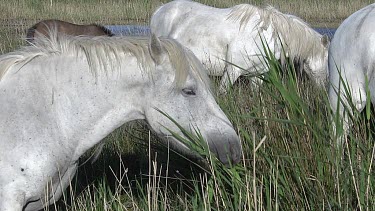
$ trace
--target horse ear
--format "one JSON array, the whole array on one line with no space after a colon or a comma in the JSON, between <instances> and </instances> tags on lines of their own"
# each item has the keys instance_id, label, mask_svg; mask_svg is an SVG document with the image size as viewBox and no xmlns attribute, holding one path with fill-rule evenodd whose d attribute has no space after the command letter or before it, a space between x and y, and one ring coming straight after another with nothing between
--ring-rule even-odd
<instances>
[{"instance_id":1,"label":"horse ear","mask_svg":"<svg viewBox=\"0 0 375 211\"><path fill-rule=\"evenodd\" d=\"M321 43L322 43L324 47L328 47L330 43L330 39L325 33L321 38Z\"/></svg>"},{"instance_id":2,"label":"horse ear","mask_svg":"<svg viewBox=\"0 0 375 211\"><path fill-rule=\"evenodd\" d=\"M154 63L160 64L164 61L165 57L165 53L160 40L159 39L156 35L152 33L151 35L149 49L152 59L156 62Z\"/></svg>"}]
</instances>

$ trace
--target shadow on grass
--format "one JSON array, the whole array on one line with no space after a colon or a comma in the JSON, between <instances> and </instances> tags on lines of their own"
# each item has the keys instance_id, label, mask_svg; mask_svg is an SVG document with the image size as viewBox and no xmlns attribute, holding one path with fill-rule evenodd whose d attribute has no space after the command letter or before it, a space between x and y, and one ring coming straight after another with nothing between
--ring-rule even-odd
<instances>
[{"instance_id":1,"label":"shadow on grass","mask_svg":"<svg viewBox=\"0 0 375 211\"><path fill-rule=\"evenodd\" d=\"M133 127L123 126L111 134L105 141L106 143L97 161L92 163L88 160L92 153L89 153L80 160L80 165L70 187L65 190L65 197L61 197L57 204L57 210L66 210L71 209L75 199L82 194L89 192L93 198L98 186L102 184L112 193L118 192L119 186L132 193L134 199L142 199L147 191L147 185L155 176L160 177L159 185L167 187L169 192L176 193L183 191L188 194L195 191L194 186L199 175L205 171L197 164L201 161L196 160L189 160L164 146L158 138L152 134L148 137L148 130L144 123L137 123L137 126ZM148 143L149 137L151 140L151 159L149 156L149 148ZM125 140L130 146L125 147L121 146ZM48 210L56 210L55 205L51 205Z\"/></svg>"}]
</instances>

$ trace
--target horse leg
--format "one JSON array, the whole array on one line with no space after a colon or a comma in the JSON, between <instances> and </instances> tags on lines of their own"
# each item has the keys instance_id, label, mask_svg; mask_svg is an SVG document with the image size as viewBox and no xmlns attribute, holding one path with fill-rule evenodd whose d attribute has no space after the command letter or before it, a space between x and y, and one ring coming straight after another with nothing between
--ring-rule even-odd
<instances>
[{"instance_id":1,"label":"horse leg","mask_svg":"<svg viewBox=\"0 0 375 211\"><path fill-rule=\"evenodd\" d=\"M231 84L232 86L241 75L252 74L256 73L263 72L264 67L262 63L259 58L250 60L246 54L241 54L238 49L244 48L242 46L238 46L237 47L238 43L234 43L233 45L227 45L226 61L229 61L226 65L226 70L224 73L220 83L219 92L221 94L226 94L229 88ZM257 91L259 86L263 81L257 77L253 77L251 80L251 84L253 91ZM250 61L251 65L248 65Z\"/></svg>"},{"instance_id":2,"label":"horse leg","mask_svg":"<svg viewBox=\"0 0 375 211\"><path fill-rule=\"evenodd\" d=\"M241 74L242 72L239 68L235 67L232 68L228 66L227 70L224 73L224 74L221 79L219 89L219 94L226 94L228 90L235 82Z\"/></svg>"},{"instance_id":3,"label":"horse leg","mask_svg":"<svg viewBox=\"0 0 375 211\"><path fill-rule=\"evenodd\" d=\"M346 137L347 137L349 129L352 124L350 120L349 116L354 114L354 111L351 109L356 109L359 113L363 110L366 104L366 92L364 86L365 82L362 77L352 77L350 81L343 81L341 80L340 84L331 84L329 91L329 98L332 111L334 116L338 115L342 120L343 134L339 134L337 141L338 146L342 146ZM336 134L337 128L336 121L332 121L334 133ZM353 107L350 106L352 102ZM337 88L340 87L340 90Z\"/></svg>"}]
</instances>

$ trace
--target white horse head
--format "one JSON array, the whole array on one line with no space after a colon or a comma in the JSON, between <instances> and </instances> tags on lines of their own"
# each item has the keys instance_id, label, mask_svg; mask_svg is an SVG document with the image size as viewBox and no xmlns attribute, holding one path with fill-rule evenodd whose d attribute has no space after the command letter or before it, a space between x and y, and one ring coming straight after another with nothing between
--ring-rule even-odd
<instances>
[{"instance_id":1,"label":"white horse head","mask_svg":"<svg viewBox=\"0 0 375 211\"><path fill-rule=\"evenodd\" d=\"M329 38L326 34L321 37L321 41L318 53L314 53L309 56L303 61L304 69L308 74L312 80L314 80L316 84L323 87L327 84L328 76L328 50L330 42Z\"/></svg>"},{"instance_id":2,"label":"white horse head","mask_svg":"<svg viewBox=\"0 0 375 211\"><path fill-rule=\"evenodd\" d=\"M301 19L293 15L282 13L273 7L269 6L258 11L260 16L258 22L260 30L264 33L268 33L267 30L269 27L273 28L272 34L273 40L280 40L282 45L282 50L279 49L281 62L284 63L285 61L284 55L294 60L300 61L303 65L303 69L313 81L315 81L319 86L323 86L327 83L328 69L328 50L330 41L327 35L322 35L317 32ZM235 13L236 10L232 11Z\"/></svg>"},{"instance_id":3,"label":"white horse head","mask_svg":"<svg viewBox=\"0 0 375 211\"><path fill-rule=\"evenodd\" d=\"M159 88L151 90L147 98L151 103L145 110L145 116L147 121L154 131L163 136L170 135L168 130L179 131L178 127L158 110L160 110L166 113L179 123L183 127L193 132L197 128L206 139L209 147L218 157L224 164L238 163L241 153L238 137L233 131L233 127L225 115L218 106L210 90L209 79L202 65L192 52L185 48L175 42L165 40L162 44L156 36L152 36L150 51L151 57L155 62L158 75L154 74L154 85ZM188 150L184 144L178 142L174 145L182 151ZM177 71L179 73L170 74Z\"/></svg>"},{"instance_id":4,"label":"white horse head","mask_svg":"<svg viewBox=\"0 0 375 211\"><path fill-rule=\"evenodd\" d=\"M225 165L238 163L242 152L239 139L228 119L217 104L209 89L209 83L206 73L194 55L172 39L160 39L152 35L151 39L136 37L70 37L58 34L53 29L47 37L36 38L34 45L0 56L0 103L2 107L0 114L0 210L38 210L58 199L71 180L76 171L79 157L118 127L129 121L137 119L145 119L156 133L163 137L170 136L169 129L183 135L173 122L157 110L165 112L186 129L198 128L208 143L210 149ZM187 146L170 137L171 143L183 152L190 153Z\"/></svg>"}]
</instances>

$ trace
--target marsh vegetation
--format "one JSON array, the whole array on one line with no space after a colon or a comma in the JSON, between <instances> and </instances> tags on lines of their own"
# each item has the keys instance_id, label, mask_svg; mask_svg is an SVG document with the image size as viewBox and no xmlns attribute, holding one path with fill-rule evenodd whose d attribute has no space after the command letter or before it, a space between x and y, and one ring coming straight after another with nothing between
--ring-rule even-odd
<instances>
[{"instance_id":1,"label":"marsh vegetation","mask_svg":"<svg viewBox=\"0 0 375 211\"><path fill-rule=\"evenodd\" d=\"M106 146L96 163L85 162L90 156L92 151L82 158L82 164L70 187L59 202L47 209L68 210L372 210L375 206L375 195L374 156L375 150L373 113L355 114L359 116L343 146L337 147L336 142L337 135L332 129L330 119L335 116L331 113L325 90L319 89L309 80L298 75L292 65L282 66L270 54L265 57L269 62L269 73L265 75L263 84L256 92L250 87L250 78L242 77L225 96L217 96L218 103L232 122L241 138L244 151L243 159L239 165L226 169L199 144L194 147L206 157L207 163L192 161L171 150L150 132L143 122L133 122L118 129L105 139ZM26 29L40 20L54 18L78 23L123 24L146 24L153 11L163 1L149 0L65 0L57 1L27 0L11 1L1 0L0 27L0 53L8 52L24 44ZM300 17L316 26L337 27L341 21L358 9L373 2L364 0L309 0L265 1L255 0L246 2L258 5L269 4ZM199 2L219 7L226 7L244 2L237 0L223 1L203 0ZM213 78L214 84L218 81Z\"/></svg>"}]
</instances>

